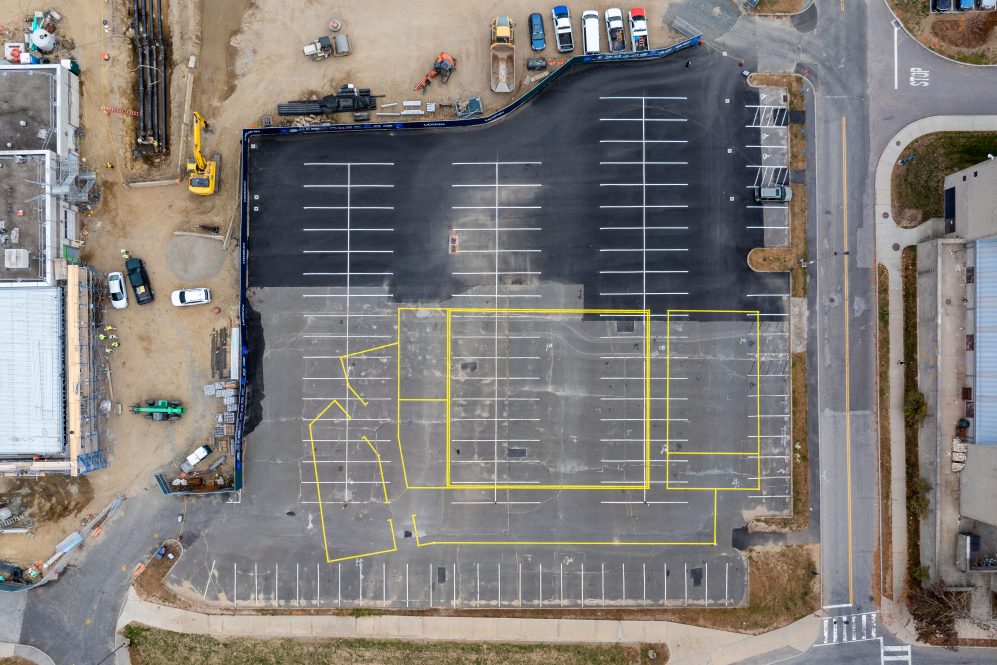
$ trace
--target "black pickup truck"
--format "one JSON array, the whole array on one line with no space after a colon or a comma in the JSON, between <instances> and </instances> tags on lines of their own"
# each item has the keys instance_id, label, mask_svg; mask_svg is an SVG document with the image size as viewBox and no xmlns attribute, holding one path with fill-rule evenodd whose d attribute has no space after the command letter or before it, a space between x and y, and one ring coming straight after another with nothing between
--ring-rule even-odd
<instances>
[{"instance_id":1,"label":"black pickup truck","mask_svg":"<svg viewBox=\"0 0 997 665\"><path fill-rule=\"evenodd\" d=\"M125 263L128 279L131 285L137 301L139 305L151 303L154 299L154 293L142 260L139 258L129 258Z\"/></svg>"}]
</instances>

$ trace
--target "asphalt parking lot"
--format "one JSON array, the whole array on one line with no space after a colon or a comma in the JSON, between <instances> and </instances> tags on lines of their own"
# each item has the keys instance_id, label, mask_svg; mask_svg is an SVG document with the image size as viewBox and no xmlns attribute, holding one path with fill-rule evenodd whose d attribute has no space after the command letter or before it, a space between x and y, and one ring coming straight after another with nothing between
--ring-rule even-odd
<instances>
[{"instance_id":1,"label":"asphalt parking lot","mask_svg":"<svg viewBox=\"0 0 997 665\"><path fill-rule=\"evenodd\" d=\"M208 601L267 605L445 607L741 603L746 591L746 566L731 546L731 530L743 525L743 512L788 510L788 279L747 269L746 254L764 241L765 212L752 200L755 183L789 176L760 165L766 126L787 114L765 109L732 62L701 48L688 69L684 59L577 67L529 104L497 123L483 127L250 137L248 144L249 302L260 323L248 336L257 363L259 423L248 438L246 486L228 516L193 536L195 556L185 556L170 575L173 585Z\"/></svg>"}]
</instances>

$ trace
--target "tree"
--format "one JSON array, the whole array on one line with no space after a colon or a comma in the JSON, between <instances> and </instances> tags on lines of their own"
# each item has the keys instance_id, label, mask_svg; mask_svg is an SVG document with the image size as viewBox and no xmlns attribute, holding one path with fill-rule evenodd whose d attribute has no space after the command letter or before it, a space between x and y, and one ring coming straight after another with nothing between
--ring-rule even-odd
<instances>
[{"instance_id":1,"label":"tree","mask_svg":"<svg viewBox=\"0 0 997 665\"><path fill-rule=\"evenodd\" d=\"M989 622L970 614L969 593L949 590L943 581L940 580L928 586L911 589L909 596L909 608L914 621L919 640L957 650L958 646L957 621L968 621L978 628L991 634L995 634L995 626Z\"/></svg>"}]
</instances>

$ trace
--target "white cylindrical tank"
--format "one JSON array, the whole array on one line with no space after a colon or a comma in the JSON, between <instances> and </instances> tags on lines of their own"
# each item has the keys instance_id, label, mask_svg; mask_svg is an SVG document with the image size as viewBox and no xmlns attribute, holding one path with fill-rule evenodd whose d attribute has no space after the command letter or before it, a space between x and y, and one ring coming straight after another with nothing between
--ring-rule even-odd
<instances>
[{"instance_id":1,"label":"white cylindrical tank","mask_svg":"<svg viewBox=\"0 0 997 665\"><path fill-rule=\"evenodd\" d=\"M31 44L40 51L48 54L54 50L56 43L55 36L42 28L38 28L31 33Z\"/></svg>"}]
</instances>

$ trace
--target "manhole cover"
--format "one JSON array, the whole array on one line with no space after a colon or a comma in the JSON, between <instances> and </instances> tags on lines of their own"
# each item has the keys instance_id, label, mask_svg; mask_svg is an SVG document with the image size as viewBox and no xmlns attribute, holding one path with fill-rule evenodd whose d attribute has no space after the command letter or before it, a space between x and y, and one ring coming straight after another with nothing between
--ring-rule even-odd
<instances>
[{"instance_id":1,"label":"manhole cover","mask_svg":"<svg viewBox=\"0 0 997 665\"><path fill-rule=\"evenodd\" d=\"M895 251L899 251L900 249L900 245L899 243L895 243L892 245L892 249Z\"/></svg>"}]
</instances>

